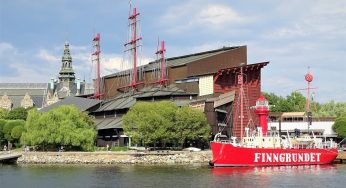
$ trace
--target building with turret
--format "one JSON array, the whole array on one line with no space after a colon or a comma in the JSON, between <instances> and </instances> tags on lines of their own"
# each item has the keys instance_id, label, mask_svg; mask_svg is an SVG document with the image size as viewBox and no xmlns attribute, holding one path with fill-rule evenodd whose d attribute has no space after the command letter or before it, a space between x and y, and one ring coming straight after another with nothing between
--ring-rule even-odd
<instances>
[{"instance_id":1,"label":"building with turret","mask_svg":"<svg viewBox=\"0 0 346 188\"><path fill-rule=\"evenodd\" d=\"M53 77L48 83L0 83L0 108L8 110L15 108L22 107L27 108L31 107L42 108L48 106L57 102L61 99L70 96L75 96L89 94L94 93L94 87L90 84L88 84L75 77L75 73L73 69L72 58L70 51L69 45L70 44L66 42L64 46L64 50L61 62L61 68L59 72L59 76L56 78Z\"/></svg>"},{"instance_id":2,"label":"building with turret","mask_svg":"<svg viewBox=\"0 0 346 188\"><path fill-rule=\"evenodd\" d=\"M61 68L59 72L59 75L57 79L52 78L49 83L49 86L47 90L47 96L46 105L48 105L52 104L56 102L60 99L70 96L75 96L94 93L94 88L90 85L85 83L85 81L82 81L78 78L76 79L74 70L73 69L72 59L69 47L69 43L66 42L64 46L64 50L61 63Z\"/></svg>"}]
</instances>

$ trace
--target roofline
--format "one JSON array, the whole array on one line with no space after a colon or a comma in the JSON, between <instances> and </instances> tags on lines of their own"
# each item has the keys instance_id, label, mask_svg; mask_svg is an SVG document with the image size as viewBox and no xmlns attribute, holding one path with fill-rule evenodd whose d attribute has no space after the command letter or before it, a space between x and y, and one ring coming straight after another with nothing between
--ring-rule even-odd
<instances>
[{"instance_id":1,"label":"roofline","mask_svg":"<svg viewBox=\"0 0 346 188\"><path fill-rule=\"evenodd\" d=\"M190 54L179 56L168 58L166 59L167 61L176 59L189 57L194 56L206 54L211 53L222 51L227 51L237 49L242 47L246 47L246 45L242 45L244 46L239 46L225 47L225 46L221 48L213 50L212 50L201 52Z\"/></svg>"},{"instance_id":2,"label":"roofline","mask_svg":"<svg viewBox=\"0 0 346 188\"><path fill-rule=\"evenodd\" d=\"M195 53L179 56L168 58L166 58L166 61L170 61L172 60L184 58L189 57L200 55L211 53L219 52L224 51L228 51L241 48L242 47L246 47L246 45L242 45L244 46L239 46L225 47L225 46L221 48L213 50L206 51ZM130 69L126 69L118 72L103 76L104 79L109 78L120 76L118 74L127 70L131 70ZM175 67L186 66L186 64L182 64L184 65L173 66ZM157 61L155 60L148 63L149 64L154 63ZM142 66L146 66L147 64L146 65L142 65ZM144 71L146 71L145 69Z\"/></svg>"}]
</instances>

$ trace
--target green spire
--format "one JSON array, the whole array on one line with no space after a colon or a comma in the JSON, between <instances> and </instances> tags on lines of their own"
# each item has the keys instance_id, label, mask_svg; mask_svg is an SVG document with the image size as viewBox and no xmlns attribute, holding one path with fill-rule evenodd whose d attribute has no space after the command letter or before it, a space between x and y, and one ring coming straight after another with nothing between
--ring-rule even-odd
<instances>
[{"instance_id":1,"label":"green spire","mask_svg":"<svg viewBox=\"0 0 346 188\"><path fill-rule=\"evenodd\" d=\"M64 54L62 58L62 62L72 62L72 58L70 54L69 45L69 43L67 42L65 42L64 50ZM71 65L72 67L72 64Z\"/></svg>"},{"instance_id":2,"label":"green spire","mask_svg":"<svg viewBox=\"0 0 346 188\"><path fill-rule=\"evenodd\" d=\"M60 82L74 82L75 78L74 71L72 67L72 58L70 54L69 43L67 42L65 42L64 49L64 53L62 57L62 64L61 69L59 73L59 78Z\"/></svg>"}]
</instances>

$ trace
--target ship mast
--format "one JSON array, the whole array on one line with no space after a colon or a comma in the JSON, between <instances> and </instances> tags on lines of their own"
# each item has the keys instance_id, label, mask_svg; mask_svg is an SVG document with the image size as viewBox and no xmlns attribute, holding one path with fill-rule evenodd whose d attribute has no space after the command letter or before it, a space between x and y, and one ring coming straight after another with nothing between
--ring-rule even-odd
<instances>
[{"instance_id":1,"label":"ship mast","mask_svg":"<svg viewBox=\"0 0 346 188\"><path fill-rule=\"evenodd\" d=\"M138 85L143 84L145 83L137 81L139 80L137 76L138 75L137 64L138 66L137 57L138 49L140 45L140 41L142 40L142 37L137 36L138 32L139 32L137 27L138 19L138 18L140 14L137 10L135 6L133 9L132 15L131 13L128 18L129 22L130 32L130 38L128 42L124 44L125 48L126 48L125 52L130 51L131 56L130 61L132 60L133 65L132 70L132 74L128 75L130 76L130 81L129 85L124 86L117 89L120 90L125 89L125 91L129 91L134 92L137 90ZM131 9L131 3L130 5L130 11Z\"/></svg>"},{"instance_id":2,"label":"ship mast","mask_svg":"<svg viewBox=\"0 0 346 188\"><path fill-rule=\"evenodd\" d=\"M137 18L140 14L137 10L135 6L133 9L133 14L129 16L128 20L129 19L131 27L132 27L131 32L132 39L127 43L123 46L129 46L129 48L128 50L132 51L133 65L132 77L132 81L128 87L132 88L132 91L136 90L137 86L142 83L140 83L138 82L137 75L137 50L139 41L143 38L139 37L137 37Z\"/></svg>"},{"instance_id":3,"label":"ship mast","mask_svg":"<svg viewBox=\"0 0 346 188\"><path fill-rule=\"evenodd\" d=\"M95 61L96 61L96 66L97 70L96 75L96 86L94 96L92 96L92 98L101 99L101 96L104 94L101 94L101 86L100 69L100 57L99 57L101 52L100 47L100 35L101 34L97 33L93 40L93 46L95 50L92 54L93 57L96 57L92 60Z\"/></svg>"},{"instance_id":4,"label":"ship mast","mask_svg":"<svg viewBox=\"0 0 346 188\"><path fill-rule=\"evenodd\" d=\"M317 87L311 87L311 83L313 79L313 76L310 70L310 67L308 67L308 72L305 76L305 80L307 81L307 87L302 89L297 89L300 90L305 90L307 91L306 104L306 109L308 128L308 135L310 131L310 127L312 124L312 120L311 103L311 90L313 89L317 89Z\"/></svg>"},{"instance_id":5,"label":"ship mast","mask_svg":"<svg viewBox=\"0 0 346 188\"><path fill-rule=\"evenodd\" d=\"M242 143L243 133L243 91L244 93L243 88L243 67L241 64L240 70L240 74L238 74L238 83L240 86L239 90L240 100L240 120L241 134L240 139Z\"/></svg>"},{"instance_id":6,"label":"ship mast","mask_svg":"<svg viewBox=\"0 0 346 188\"><path fill-rule=\"evenodd\" d=\"M161 69L160 67L161 71L160 80L156 81L157 84L158 82L161 86L165 86L168 80L166 77L166 73L165 56L165 50L166 52L165 46L165 42L163 41L161 41L161 47L156 53L159 57L158 61L160 61Z\"/></svg>"},{"instance_id":7,"label":"ship mast","mask_svg":"<svg viewBox=\"0 0 346 188\"><path fill-rule=\"evenodd\" d=\"M311 105L310 96L311 98L310 94L311 95L310 91L311 89L315 89L316 88L312 88L311 85L310 85L313 79L313 76L310 71L310 67L308 67L308 72L305 76L305 80L306 80L308 85L306 89L307 91L306 108L307 115L308 121L308 133L309 135L309 131L311 124L312 126L312 118Z\"/></svg>"}]
</instances>

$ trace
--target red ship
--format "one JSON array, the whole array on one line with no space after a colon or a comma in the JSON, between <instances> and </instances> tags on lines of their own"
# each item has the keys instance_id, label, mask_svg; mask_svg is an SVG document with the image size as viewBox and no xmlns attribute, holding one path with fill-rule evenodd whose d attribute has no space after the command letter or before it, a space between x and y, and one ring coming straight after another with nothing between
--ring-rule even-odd
<instances>
[{"instance_id":1,"label":"red ship","mask_svg":"<svg viewBox=\"0 0 346 188\"><path fill-rule=\"evenodd\" d=\"M316 138L312 131L312 138L309 134L302 137L290 137L288 133L285 135L281 135L275 132L271 132L270 136L267 136L268 131L267 118L268 118L269 106L268 101L262 96L256 101L255 112L259 117L259 122L260 126L255 131L251 130L247 127L243 130L243 108L242 104L245 96L243 88L243 72L241 67L238 77L240 105L241 136L239 141L236 137L233 137L229 140L222 140L221 132L215 135L214 139L210 144L213 159L209 162L213 167L252 166L263 166L286 165L302 165L325 164L333 162L338 155L337 144L331 140L323 142L321 138ZM312 80L312 76L309 72L305 77L308 82L308 97L309 95L310 85L309 85ZM311 114L309 107L309 98L307 101L308 115ZM245 130L245 136L243 137L243 132ZM311 120L308 124L311 125Z\"/></svg>"}]
</instances>

